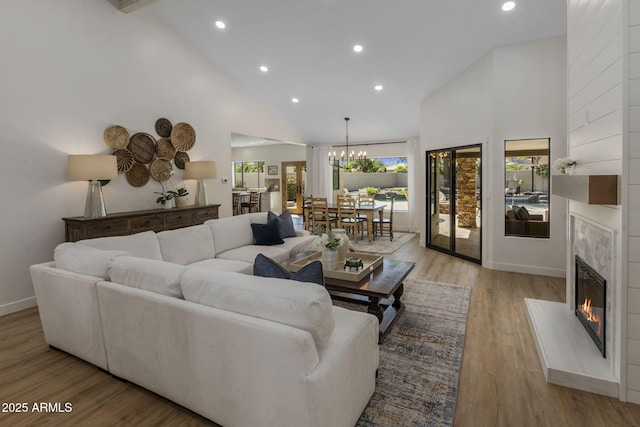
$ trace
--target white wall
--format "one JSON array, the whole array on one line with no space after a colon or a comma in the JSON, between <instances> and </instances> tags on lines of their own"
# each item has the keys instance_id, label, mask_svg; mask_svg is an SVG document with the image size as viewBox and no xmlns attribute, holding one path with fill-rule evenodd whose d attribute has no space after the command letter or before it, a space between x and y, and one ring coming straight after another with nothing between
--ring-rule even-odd
<instances>
[{"instance_id":1,"label":"white wall","mask_svg":"<svg viewBox=\"0 0 640 427\"><path fill-rule=\"evenodd\" d=\"M2 98L0 105L0 145L4 151L4 160L0 175L12 197L0 224L2 240L0 247L0 315L33 305L35 301L28 270L30 264L52 260L54 246L64 240L64 225L60 217L82 215L87 184L67 182L66 176L67 154L110 153L103 140L103 129L112 124L124 125L130 132L145 131L155 135L154 126L156 119L167 116L174 124L183 120L193 125L197 134L196 146L188 153L192 160L216 160L219 177L231 177L230 134L234 132L290 141L300 141L289 127L181 40L146 8L130 14L120 13L107 1L63 0L51 1L25 0L0 3L0 91ZM153 181L141 188L130 187L123 175L104 188L107 211L114 212L156 207L154 192L161 188ZM210 203L221 203L221 216L229 216L231 183L224 185L218 179L208 182ZM193 191L196 183L187 181L188 187Z\"/></svg>"},{"instance_id":2,"label":"white wall","mask_svg":"<svg viewBox=\"0 0 640 427\"><path fill-rule=\"evenodd\" d=\"M481 58L435 93L423 100L421 108L421 142L423 151L472 144L482 144L483 220L483 265L496 269L560 276L564 275L564 255L565 229L564 212L566 204L562 199L552 198L551 219L551 239L504 237L504 140L526 138L551 138L552 157L565 151L565 90L566 72L565 39L560 37L496 48ZM425 221L423 217L421 233L426 236Z\"/></svg>"},{"instance_id":3,"label":"white wall","mask_svg":"<svg viewBox=\"0 0 640 427\"><path fill-rule=\"evenodd\" d=\"M247 162L254 161L265 161L265 179L278 179L281 181L282 171L282 162L295 161L306 161L306 146L283 143L285 144L263 146L234 148L232 150L232 161L243 161ZM270 202L271 200L270 210L277 213L282 213L282 191L271 192ZM274 165L278 167L278 175L267 175L267 169L269 165ZM281 189L284 188L281 182Z\"/></svg>"}]
</instances>

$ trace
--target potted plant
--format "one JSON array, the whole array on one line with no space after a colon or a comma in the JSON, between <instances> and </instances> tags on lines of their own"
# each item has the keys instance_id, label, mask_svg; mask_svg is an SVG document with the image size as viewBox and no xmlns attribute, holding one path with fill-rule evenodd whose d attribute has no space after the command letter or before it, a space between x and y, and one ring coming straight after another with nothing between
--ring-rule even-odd
<instances>
[{"instance_id":1,"label":"potted plant","mask_svg":"<svg viewBox=\"0 0 640 427\"><path fill-rule=\"evenodd\" d=\"M174 195L172 191L167 191L165 192L154 192L155 194L159 194L160 196L156 199L156 203L161 204L162 204L165 209L168 209L173 207L173 203Z\"/></svg>"},{"instance_id":2,"label":"potted plant","mask_svg":"<svg viewBox=\"0 0 640 427\"><path fill-rule=\"evenodd\" d=\"M176 207L180 208L186 206L188 202L188 197L187 197L189 193L187 189L183 186L176 188L176 191L169 190L167 193L171 194L175 200Z\"/></svg>"},{"instance_id":3,"label":"potted plant","mask_svg":"<svg viewBox=\"0 0 640 427\"><path fill-rule=\"evenodd\" d=\"M318 236L313 245L318 249L322 250L322 260L323 268L329 270L334 270L337 268L338 256L338 248L344 245L344 241L342 237L335 234L330 230L324 230L319 226L315 228L315 233Z\"/></svg>"}]
</instances>

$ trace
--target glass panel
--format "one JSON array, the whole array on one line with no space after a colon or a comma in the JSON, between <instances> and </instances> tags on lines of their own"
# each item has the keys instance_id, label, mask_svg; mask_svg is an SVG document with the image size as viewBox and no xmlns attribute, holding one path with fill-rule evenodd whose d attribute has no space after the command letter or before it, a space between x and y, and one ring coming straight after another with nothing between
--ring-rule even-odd
<instances>
[{"instance_id":1,"label":"glass panel","mask_svg":"<svg viewBox=\"0 0 640 427\"><path fill-rule=\"evenodd\" d=\"M439 151L437 152L432 152L432 180L431 191L435 196L435 208L433 212L431 224L431 244L447 250L451 249L451 230L450 189L451 159L449 151Z\"/></svg>"},{"instance_id":2,"label":"glass panel","mask_svg":"<svg viewBox=\"0 0 640 427\"><path fill-rule=\"evenodd\" d=\"M286 183L286 208L292 211L297 211L297 195L298 191L297 172L297 166L285 165Z\"/></svg>"},{"instance_id":3,"label":"glass panel","mask_svg":"<svg viewBox=\"0 0 640 427\"><path fill-rule=\"evenodd\" d=\"M505 235L510 236L549 238L549 161L550 139L544 137L543 139L505 140Z\"/></svg>"},{"instance_id":4,"label":"glass panel","mask_svg":"<svg viewBox=\"0 0 640 427\"><path fill-rule=\"evenodd\" d=\"M460 149L455 151L456 167L456 173L455 198L456 202L455 253L480 260L480 233L481 229L480 192L481 187L480 150L479 146L467 149Z\"/></svg>"}]
</instances>

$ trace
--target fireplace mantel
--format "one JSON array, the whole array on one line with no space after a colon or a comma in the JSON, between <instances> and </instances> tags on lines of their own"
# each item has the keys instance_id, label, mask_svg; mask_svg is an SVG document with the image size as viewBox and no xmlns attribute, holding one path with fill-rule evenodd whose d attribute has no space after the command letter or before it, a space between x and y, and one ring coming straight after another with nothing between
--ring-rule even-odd
<instances>
[{"instance_id":1,"label":"fireplace mantel","mask_svg":"<svg viewBox=\"0 0 640 427\"><path fill-rule=\"evenodd\" d=\"M553 175L552 180L552 194L574 200L589 204L606 205L619 205L620 180L618 175Z\"/></svg>"}]
</instances>

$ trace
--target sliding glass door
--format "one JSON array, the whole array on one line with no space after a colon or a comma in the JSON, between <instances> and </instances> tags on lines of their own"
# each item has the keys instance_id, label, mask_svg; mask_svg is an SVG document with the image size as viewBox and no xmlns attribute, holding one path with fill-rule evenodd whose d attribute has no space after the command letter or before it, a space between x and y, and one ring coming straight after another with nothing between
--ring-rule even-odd
<instances>
[{"instance_id":1,"label":"sliding glass door","mask_svg":"<svg viewBox=\"0 0 640 427\"><path fill-rule=\"evenodd\" d=\"M468 146L444 149L427 152L427 246L446 253L476 262L481 263L481 244L482 238L481 227L482 221L481 198L481 145Z\"/></svg>"}]
</instances>

